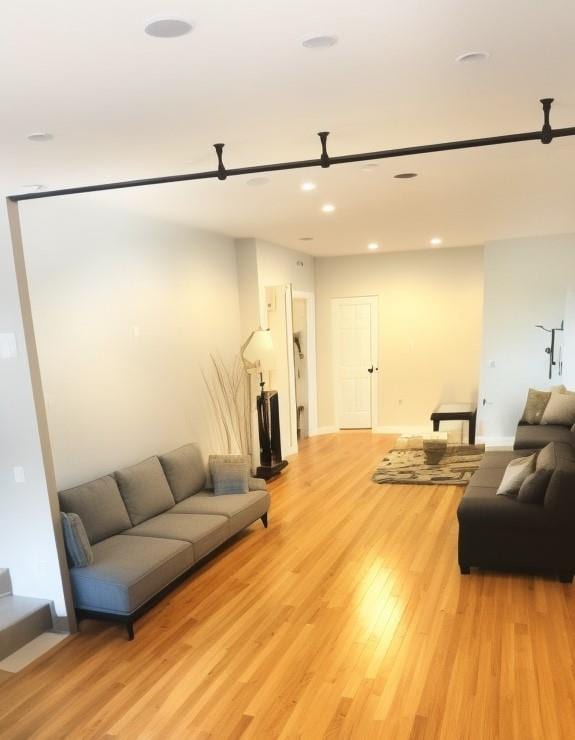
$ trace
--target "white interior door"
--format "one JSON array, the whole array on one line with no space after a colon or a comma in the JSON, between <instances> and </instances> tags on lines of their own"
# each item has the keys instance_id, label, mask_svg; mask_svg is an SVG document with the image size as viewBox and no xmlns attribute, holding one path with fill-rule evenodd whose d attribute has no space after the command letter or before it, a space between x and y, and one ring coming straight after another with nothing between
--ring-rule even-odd
<instances>
[{"instance_id":1,"label":"white interior door","mask_svg":"<svg viewBox=\"0 0 575 740\"><path fill-rule=\"evenodd\" d=\"M378 368L377 351L377 297L370 296L332 300L334 363L335 402L338 427L351 429L376 427L377 399L377 372Z\"/></svg>"}]
</instances>

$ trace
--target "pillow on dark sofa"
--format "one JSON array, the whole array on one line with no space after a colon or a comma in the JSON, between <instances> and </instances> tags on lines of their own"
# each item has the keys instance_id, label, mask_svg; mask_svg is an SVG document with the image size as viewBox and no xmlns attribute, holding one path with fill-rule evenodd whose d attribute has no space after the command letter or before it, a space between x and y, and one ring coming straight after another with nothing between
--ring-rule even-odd
<instances>
[{"instance_id":1,"label":"pillow on dark sofa","mask_svg":"<svg viewBox=\"0 0 575 740\"><path fill-rule=\"evenodd\" d=\"M540 423L544 425L548 424L566 426L570 427L575 424L575 394L569 393L560 393L552 392L544 411Z\"/></svg>"},{"instance_id":2,"label":"pillow on dark sofa","mask_svg":"<svg viewBox=\"0 0 575 740\"><path fill-rule=\"evenodd\" d=\"M531 388L529 389L527 399L521 422L529 424L538 424L540 423L548 403L551 397L551 392L537 390Z\"/></svg>"},{"instance_id":3,"label":"pillow on dark sofa","mask_svg":"<svg viewBox=\"0 0 575 740\"><path fill-rule=\"evenodd\" d=\"M546 490L553 471L550 469L541 468L528 475L521 485L517 496L517 500L523 503L542 505L544 502Z\"/></svg>"}]
</instances>

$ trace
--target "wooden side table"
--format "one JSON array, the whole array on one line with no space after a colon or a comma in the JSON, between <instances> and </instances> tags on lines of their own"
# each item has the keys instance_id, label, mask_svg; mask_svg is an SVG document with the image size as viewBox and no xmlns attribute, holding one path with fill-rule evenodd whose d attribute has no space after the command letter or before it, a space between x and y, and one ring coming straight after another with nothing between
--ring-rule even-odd
<instances>
[{"instance_id":1,"label":"wooden side table","mask_svg":"<svg viewBox=\"0 0 575 740\"><path fill-rule=\"evenodd\" d=\"M472 404L455 403L453 404L442 404L434 410L430 417L433 423L433 431L439 431L439 426L441 421L454 420L468 421L469 425L469 435L468 440L470 445L475 445L476 427L477 407Z\"/></svg>"}]
</instances>

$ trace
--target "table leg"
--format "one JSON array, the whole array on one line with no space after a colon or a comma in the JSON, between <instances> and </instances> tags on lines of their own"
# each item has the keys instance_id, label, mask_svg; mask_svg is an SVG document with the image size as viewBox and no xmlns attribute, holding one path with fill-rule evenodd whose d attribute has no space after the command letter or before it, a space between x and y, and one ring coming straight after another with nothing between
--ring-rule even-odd
<instances>
[{"instance_id":1,"label":"table leg","mask_svg":"<svg viewBox=\"0 0 575 740\"><path fill-rule=\"evenodd\" d=\"M475 445L476 431L476 414L473 414L469 421L469 445Z\"/></svg>"},{"instance_id":2,"label":"table leg","mask_svg":"<svg viewBox=\"0 0 575 740\"><path fill-rule=\"evenodd\" d=\"M434 418L433 423L433 431L438 433L439 429L440 420L435 420Z\"/></svg>"}]
</instances>

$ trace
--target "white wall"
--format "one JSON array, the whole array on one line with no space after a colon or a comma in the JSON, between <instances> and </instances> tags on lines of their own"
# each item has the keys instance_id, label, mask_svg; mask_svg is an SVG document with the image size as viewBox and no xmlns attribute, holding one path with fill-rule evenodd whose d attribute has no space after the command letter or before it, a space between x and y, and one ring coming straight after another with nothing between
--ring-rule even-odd
<instances>
[{"instance_id":1,"label":"white wall","mask_svg":"<svg viewBox=\"0 0 575 740\"><path fill-rule=\"evenodd\" d=\"M318 410L320 430L329 430L336 424L334 398L331 335L331 298L375 295L379 296L379 394L378 425L385 430L409 431L430 428L429 415L438 403L477 400L483 294L482 247L389 253L316 260L317 345L318 349Z\"/></svg>"},{"instance_id":2,"label":"white wall","mask_svg":"<svg viewBox=\"0 0 575 740\"><path fill-rule=\"evenodd\" d=\"M516 425L521 416L529 387L545 388L563 381L555 373L552 382L548 378L548 358L545 352L550 335L534 327L537 323L549 327L559 326L565 314L568 289L575 287L575 235L495 241L486 244L484 254L485 291L481 361L481 376L480 399L486 399L486 406L479 405L478 434L490 441L509 442L515 433ZM571 350L566 347L566 371Z\"/></svg>"},{"instance_id":3,"label":"white wall","mask_svg":"<svg viewBox=\"0 0 575 740\"><path fill-rule=\"evenodd\" d=\"M209 367L209 353L218 353L226 360L238 353L241 342L235 246L232 239L110 208L96 196L76 196L24 204L22 221L35 325L58 486L63 489L193 440L201 444L205 453L215 450L215 439L201 370Z\"/></svg>"},{"instance_id":4,"label":"white wall","mask_svg":"<svg viewBox=\"0 0 575 740\"><path fill-rule=\"evenodd\" d=\"M58 617L65 617L66 613L63 579L61 572L50 501L34 401L30 369L19 300L6 209L3 203L0 212L0 334L16 335L17 357L0 359L0 567L9 567L15 594L53 600ZM19 467L24 476L23 482L16 482L14 472Z\"/></svg>"},{"instance_id":5,"label":"white wall","mask_svg":"<svg viewBox=\"0 0 575 740\"><path fill-rule=\"evenodd\" d=\"M266 314L266 300L265 291L266 287L291 284L294 291L315 292L315 259L310 255L284 247L260 240L255 240L257 253L258 277L260 288L260 304L262 308L264 319Z\"/></svg>"}]
</instances>

